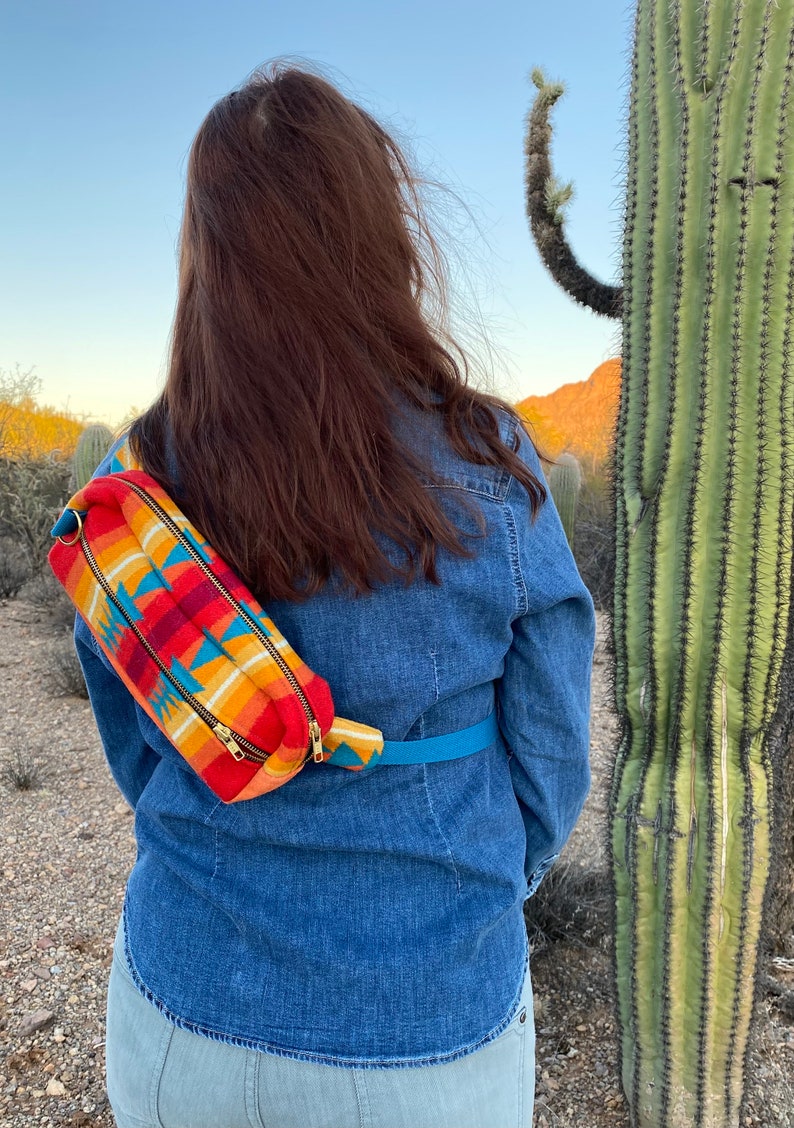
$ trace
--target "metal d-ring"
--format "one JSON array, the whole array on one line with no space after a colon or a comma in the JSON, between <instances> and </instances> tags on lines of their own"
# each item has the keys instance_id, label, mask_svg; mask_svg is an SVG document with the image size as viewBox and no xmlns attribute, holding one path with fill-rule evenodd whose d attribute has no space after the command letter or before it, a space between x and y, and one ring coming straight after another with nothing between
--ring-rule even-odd
<instances>
[{"instance_id":1,"label":"metal d-ring","mask_svg":"<svg viewBox=\"0 0 794 1128\"><path fill-rule=\"evenodd\" d=\"M73 538L68 540L62 536L58 536L57 540L66 546L73 546L79 541L82 535L83 525L82 518L79 511L73 510L69 510L75 517L77 521L77 531Z\"/></svg>"}]
</instances>

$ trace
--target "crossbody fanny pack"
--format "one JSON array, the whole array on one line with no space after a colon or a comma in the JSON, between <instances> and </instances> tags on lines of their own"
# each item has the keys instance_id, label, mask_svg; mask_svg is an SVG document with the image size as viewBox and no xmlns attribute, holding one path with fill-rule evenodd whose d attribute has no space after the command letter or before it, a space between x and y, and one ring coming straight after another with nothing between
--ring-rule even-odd
<instances>
[{"instance_id":1,"label":"crossbody fanny pack","mask_svg":"<svg viewBox=\"0 0 794 1128\"><path fill-rule=\"evenodd\" d=\"M49 555L50 566L133 698L216 795L226 803L253 798L285 784L311 759L358 771L380 764L404 764L456 758L489 747L499 736L495 713L476 725L449 735L406 742L385 741L380 729L335 716L330 687L304 663L248 589L156 481L140 468L126 440L114 453L109 473L96 477L71 498L53 530L55 541Z\"/></svg>"}]
</instances>

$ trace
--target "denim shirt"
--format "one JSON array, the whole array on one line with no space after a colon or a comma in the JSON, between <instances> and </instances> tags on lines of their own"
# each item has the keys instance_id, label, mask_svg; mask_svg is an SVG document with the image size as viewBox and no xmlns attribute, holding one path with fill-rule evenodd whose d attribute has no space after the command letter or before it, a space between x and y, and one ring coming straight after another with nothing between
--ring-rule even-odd
<instances>
[{"instance_id":1,"label":"denim shirt","mask_svg":"<svg viewBox=\"0 0 794 1128\"><path fill-rule=\"evenodd\" d=\"M135 811L137 858L128 881L123 915L126 961L138 989L174 1023L208 1037L260 1051L347 1067L406 1066L443 1062L475 1050L504 1030L516 1008L528 958L522 906L566 841L588 792L589 677L594 637L593 602L579 577L551 498L533 523L527 493L510 473L465 462L451 450L435 415L412 422L411 443L419 444L434 470L438 500L463 528L476 529L470 506L480 510L486 526L470 560L439 552L440 583L387 584L354 599L333 584L302 604L271 601L267 609L300 656L331 685L337 714L378 726L390 741L444 735L481 721L496 707L501 737L481 751L451 761L380 767L361 773L311 761L289 784L255 799L227 805L218 800L135 703L79 617L75 641L113 778ZM519 427L521 459L542 475L532 443ZM500 433L511 446L516 440L517 423L504 413Z\"/></svg>"}]
</instances>

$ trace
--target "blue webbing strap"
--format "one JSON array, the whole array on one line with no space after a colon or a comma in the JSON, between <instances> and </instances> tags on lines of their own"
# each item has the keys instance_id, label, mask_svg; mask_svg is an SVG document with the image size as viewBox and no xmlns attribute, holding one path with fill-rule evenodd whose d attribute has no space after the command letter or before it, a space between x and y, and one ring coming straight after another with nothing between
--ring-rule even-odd
<instances>
[{"instance_id":1,"label":"blue webbing strap","mask_svg":"<svg viewBox=\"0 0 794 1128\"><path fill-rule=\"evenodd\" d=\"M499 731L496 712L494 711L482 721L462 730L434 737L407 741L384 741L383 753L378 757L373 758L372 766L385 765L401 765L450 760L466 756L487 748L499 738ZM349 763L349 759L341 747L327 762L333 764Z\"/></svg>"}]
</instances>

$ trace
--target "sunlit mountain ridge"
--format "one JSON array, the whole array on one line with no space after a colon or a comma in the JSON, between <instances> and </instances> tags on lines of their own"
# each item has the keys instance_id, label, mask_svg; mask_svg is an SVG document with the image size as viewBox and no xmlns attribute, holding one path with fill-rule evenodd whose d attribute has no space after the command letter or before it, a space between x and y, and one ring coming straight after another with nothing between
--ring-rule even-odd
<instances>
[{"instance_id":1,"label":"sunlit mountain ridge","mask_svg":"<svg viewBox=\"0 0 794 1128\"><path fill-rule=\"evenodd\" d=\"M528 397L516 405L520 413L531 425L532 434L542 456L553 459L563 452L570 452L577 457L586 473L595 474L604 466L610 454L619 401L621 364L620 358L612 358L600 364L586 380L567 384L546 395Z\"/></svg>"}]
</instances>

